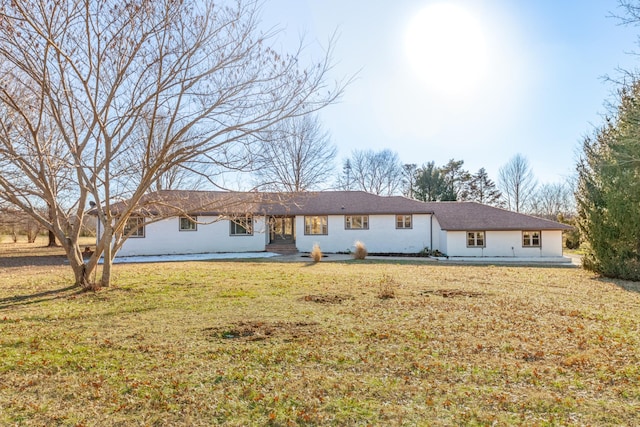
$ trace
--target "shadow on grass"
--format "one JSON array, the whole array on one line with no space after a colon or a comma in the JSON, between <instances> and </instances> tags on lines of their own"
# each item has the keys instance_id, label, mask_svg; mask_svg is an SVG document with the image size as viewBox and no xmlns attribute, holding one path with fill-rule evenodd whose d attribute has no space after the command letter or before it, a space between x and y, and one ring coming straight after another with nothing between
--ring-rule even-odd
<instances>
[{"instance_id":1,"label":"shadow on grass","mask_svg":"<svg viewBox=\"0 0 640 427\"><path fill-rule=\"evenodd\" d=\"M64 261L66 260L66 256L56 255L47 255L43 256L33 255L27 256L20 256L0 257L0 268L13 268L37 266L61 266L65 265Z\"/></svg>"},{"instance_id":2,"label":"shadow on grass","mask_svg":"<svg viewBox=\"0 0 640 427\"><path fill-rule=\"evenodd\" d=\"M6 309L18 306L23 306L64 298L69 296L76 295L83 293L82 289L74 285L73 285L62 288L53 290L45 291L27 295L18 295L0 299L0 311ZM77 292L68 293L67 292L74 290Z\"/></svg>"},{"instance_id":3,"label":"shadow on grass","mask_svg":"<svg viewBox=\"0 0 640 427\"><path fill-rule=\"evenodd\" d=\"M611 284L630 292L640 293L640 282L636 282L618 279L609 278L605 277L597 277L593 280L603 283Z\"/></svg>"},{"instance_id":4,"label":"shadow on grass","mask_svg":"<svg viewBox=\"0 0 640 427\"><path fill-rule=\"evenodd\" d=\"M373 264L396 265L401 265L422 266L426 268L435 267L457 267L479 268L494 267L520 267L546 269L568 268L570 269L579 267L570 263L556 264L532 263L523 262L519 263L515 262L466 262L462 261L458 262L450 261L445 262L418 260L409 258L405 259L382 259L378 258L376 259L354 260L356 259L334 261L330 261L331 263L342 264Z\"/></svg>"}]
</instances>

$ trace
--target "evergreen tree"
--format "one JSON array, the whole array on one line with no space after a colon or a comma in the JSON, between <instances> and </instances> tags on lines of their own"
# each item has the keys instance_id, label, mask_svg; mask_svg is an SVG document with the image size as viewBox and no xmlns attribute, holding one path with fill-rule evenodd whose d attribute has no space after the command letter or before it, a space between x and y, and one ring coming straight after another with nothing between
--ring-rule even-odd
<instances>
[{"instance_id":1,"label":"evergreen tree","mask_svg":"<svg viewBox=\"0 0 640 427\"><path fill-rule=\"evenodd\" d=\"M445 200L446 194L447 189L445 179L441 172L440 168L436 167L434 162L430 162L418 169L415 182L414 198L423 201L438 201Z\"/></svg>"},{"instance_id":2,"label":"evergreen tree","mask_svg":"<svg viewBox=\"0 0 640 427\"><path fill-rule=\"evenodd\" d=\"M501 192L496 187L494 181L490 179L488 174L484 168L480 168L476 174L472 175L467 186L467 200L494 206L502 206L501 198L502 196Z\"/></svg>"},{"instance_id":3,"label":"evergreen tree","mask_svg":"<svg viewBox=\"0 0 640 427\"><path fill-rule=\"evenodd\" d=\"M464 161L460 160L450 159L447 164L440 168L441 174L444 178L446 190L440 200L447 201L467 200L467 185L471 177L468 171L462 168Z\"/></svg>"},{"instance_id":4,"label":"evergreen tree","mask_svg":"<svg viewBox=\"0 0 640 427\"><path fill-rule=\"evenodd\" d=\"M613 117L607 119L606 123L591 136L583 141L583 152L578 164L578 187L576 196L578 212L577 225L588 246L583 262L584 267L608 277L614 277L633 280L640 280L640 82L635 81L619 91L619 106Z\"/></svg>"}]
</instances>

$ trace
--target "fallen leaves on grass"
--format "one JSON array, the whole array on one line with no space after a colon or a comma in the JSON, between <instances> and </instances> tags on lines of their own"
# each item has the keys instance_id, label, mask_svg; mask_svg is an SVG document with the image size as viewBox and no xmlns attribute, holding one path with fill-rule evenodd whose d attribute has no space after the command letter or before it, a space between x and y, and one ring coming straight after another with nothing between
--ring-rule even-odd
<instances>
[{"instance_id":1,"label":"fallen leaves on grass","mask_svg":"<svg viewBox=\"0 0 640 427\"><path fill-rule=\"evenodd\" d=\"M247 262L181 263L118 267L116 285L95 294L81 294L77 298L33 299L27 304L15 304L0 310L0 425L94 425L96 414L106 414L104 425L640 425L637 400L640 395L640 295L576 269L558 268L471 267L376 263L322 263L310 268L308 264ZM60 273L32 272L11 277L0 269L0 300L17 295L35 295L60 288ZM393 300L380 299L382 284L393 290Z\"/></svg>"}]
</instances>

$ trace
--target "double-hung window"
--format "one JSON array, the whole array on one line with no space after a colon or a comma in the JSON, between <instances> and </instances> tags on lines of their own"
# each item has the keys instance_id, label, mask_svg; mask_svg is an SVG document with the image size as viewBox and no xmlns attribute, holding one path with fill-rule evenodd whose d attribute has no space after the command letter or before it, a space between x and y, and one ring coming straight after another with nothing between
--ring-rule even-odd
<instances>
[{"instance_id":1,"label":"double-hung window","mask_svg":"<svg viewBox=\"0 0 640 427\"><path fill-rule=\"evenodd\" d=\"M304 216L304 223L305 235L328 235L328 216Z\"/></svg>"},{"instance_id":2,"label":"double-hung window","mask_svg":"<svg viewBox=\"0 0 640 427\"><path fill-rule=\"evenodd\" d=\"M411 229L412 227L412 215L396 215L396 228L399 229Z\"/></svg>"},{"instance_id":3,"label":"double-hung window","mask_svg":"<svg viewBox=\"0 0 640 427\"><path fill-rule=\"evenodd\" d=\"M368 215L346 215L345 218L345 229L349 230L364 229L369 229L369 219Z\"/></svg>"},{"instance_id":4,"label":"double-hung window","mask_svg":"<svg viewBox=\"0 0 640 427\"><path fill-rule=\"evenodd\" d=\"M485 232L483 231L476 231L472 232L467 232L467 247L473 248L474 247L485 247Z\"/></svg>"},{"instance_id":5,"label":"double-hung window","mask_svg":"<svg viewBox=\"0 0 640 427\"><path fill-rule=\"evenodd\" d=\"M523 247L540 247L541 245L541 232L539 231L523 231Z\"/></svg>"}]
</instances>

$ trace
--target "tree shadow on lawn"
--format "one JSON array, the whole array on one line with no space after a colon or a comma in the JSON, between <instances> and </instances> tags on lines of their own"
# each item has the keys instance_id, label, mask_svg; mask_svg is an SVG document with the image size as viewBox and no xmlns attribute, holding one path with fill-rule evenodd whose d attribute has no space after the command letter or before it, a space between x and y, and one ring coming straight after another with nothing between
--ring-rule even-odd
<instances>
[{"instance_id":1,"label":"tree shadow on lawn","mask_svg":"<svg viewBox=\"0 0 640 427\"><path fill-rule=\"evenodd\" d=\"M397 259L399 258L387 259L379 258L373 259L357 260L356 259L329 261L338 264L380 264L405 265L431 267L453 267L457 268L462 267L476 268L497 267L521 267L547 269L568 268L579 268L575 265L570 263L550 264L531 262L485 262L473 262L455 261L439 262L436 260L413 259L409 257L405 259Z\"/></svg>"},{"instance_id":2,"label":"tree shadow on lawn","mask_svg":"<svg viewBox=\"0 0 640 427\"><path fill-rule=\"evenodd\" d=\"M35 266L61 266L65 265L66 256L60 255L47 255L43 256L33 255L27 255L25 256L16 256L0 257L0 268L21 268Z\"/></svg>"},{"instance_id":3,"label":"tree shadow on lawn","mask_svg":"<svg viewBox=\"0 0 640 427\"><path fill-rule=\"evenodd\" d=\"M640 293L640 282L636 282L618 279L615 279L603 277L597 277L592 280L600 281L599 282L611 284L630 292Z\"/></svg>"},{"instance_id":4,"label":"tree shadow on lawn","mask_svg":"<svg viewBox=\"0 0 640 427\"><path fill-rule=\"evenodd\" d=\"M45 291L27 295L17 295L12 297L0 298L0 311L14 307L35 304L42 302L64 298L75 295L81 294L83 290L75 285L71 285L63 288L53 290ZM67 292L74 290L76 292L69 293Z\"/></svg>"}]
</instances>

